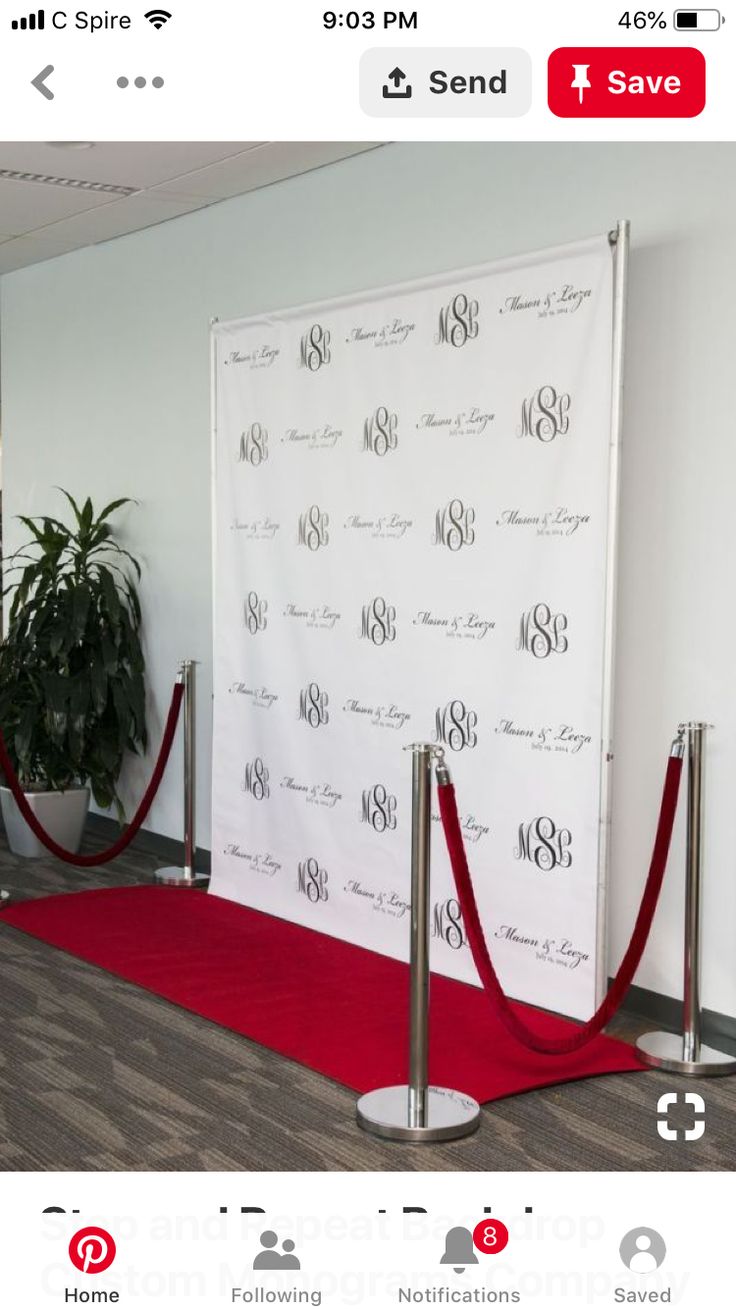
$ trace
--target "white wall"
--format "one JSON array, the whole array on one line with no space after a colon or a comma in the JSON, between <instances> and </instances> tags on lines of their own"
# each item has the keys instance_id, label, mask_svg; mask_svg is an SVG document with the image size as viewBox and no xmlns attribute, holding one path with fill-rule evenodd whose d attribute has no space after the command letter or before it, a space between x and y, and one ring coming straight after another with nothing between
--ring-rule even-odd
<instances>
[{"instance_id":1,"label":"white wall","mask_svg":"<svg viewBox=\"0 0 736 1309\"><path fill-rule=\"evenodd\" d=\"M20 540L10 515L58 509L51 487L58 483L99 500L128 493L141 501L123 517L126 543L144 557L152 737L157 738L177 659L186 654L201 661L198 819L201 844L209 842L210 549L208 324L211 317L232 318L591 235L628 216L633 225L621 545L610 959L615 967L628 938L649 854L666 752L679 717L703 717L717 724L709 751L704 1003L736 1015L736 849L732 837L732 787L736 782L736 706L731 690L736 643L733 507L736 449L733 431L733 360L736 348L736 148L730 145L419 145L388 146L129 237L54 260L2 278L2 383L6 549ZM673 863L640 984L674 995L680 994L683 832L681 813ZM151 827L178 836L180 812L178 753L152 815ZM135 764L128 777L128 797L138 794L145 769Z\"/></svg>"}]
</instances>

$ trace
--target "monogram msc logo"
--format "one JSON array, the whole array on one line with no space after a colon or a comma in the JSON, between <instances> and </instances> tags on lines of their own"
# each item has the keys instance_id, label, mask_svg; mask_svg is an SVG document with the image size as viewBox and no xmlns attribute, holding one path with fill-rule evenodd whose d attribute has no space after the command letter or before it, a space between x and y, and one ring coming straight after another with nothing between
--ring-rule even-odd
<instances>
[{"instance_id":1,"label":"monogram msc logo","mask_svg":"<svg viewBox=\"0 0 736 1309\"><path fill-rule=\"evenodd\" d=\"M445 745L456 753L465 749L474 749L477 745L477 712L467 708L460 699L451 700L443 709L436 709L434 739L436 743Z\"/></svg>"},{"instance_id":2,"label":"monogram msc logo","mask_svg":"<svg viewBox=\"0 0 736 1309\"><path fill-rule=\"evenodd\" d=\"M377 646L381 646L385 643L396 641L396 610L394 606L388 604L383 597L375 597L371 602L363 606L361 621L360 639L367 639Z\"/></svg>"},{"instance_id":3,"label":"monogram msc logo","mask_svg":"<svg viewBox=\"0 0 736 1309\"><path fill-rule=\"evenodd\" d=\"M568 829L558 828L549 816L541 816L531 821L520 824L518 831L518 845L514 850L514 857L518 860L523 860L534 863L536 867L542 871L552 871L556 868L567 869L572 865L572 856L570 850L572 835Z\"/></svg>"},{"instance_id":4,"label":"monogram msc logo","mask_svg":"<svg viewBox=\"0 0 736 1309\"><path fill-rule=\"evenodd\" d=\"M461 908L457 899L450 898L441 902L436 902L433 909L432 932L433 938L441 940L453 950L458 950L467 945L467 938L463 921Z\"/></svg>"},{"instance_id":5,"label":"monogram msc logo","mask_svg":"<svg viewBox=\"0 0 736 1309\"><path fill-rule=\"evenodd\" d=\"M570 646L567 635L568 619L564 613L553 614L549 606L544 603L538 603L521 616L519 636L516 646L517 650L527 652L540 659L546 658L553 654L565 654Z\"/></svg>"},{"instance_id":6,"label":"monogram msc logo","mask_svg":"<svg viewBox=\"0 0 736 1309\"><path fill-rule=\"evenodd\" d=\"M259 801L270 798L269 771L260 757L256 757L253 761L248 763L245 767L242 788L243 792L250 795L254 800Z\"/></svg>"},{"instance_id":7,"label":"monogram msc logo","mask_svg":"<svg viewBox=\"0 0 736 1309\"><path fill-rule=\"evenodd\" d=\"M328 709L329 697L327 693L322 690L316 682L312 682L300 692L299 705L299 720L305 722L312 728L316 729L327 724L329 720L329 713Z\"/></svg>"},{"instance_id":8,"label":"monogram msc logo","mask_svg":"<svg viewBox=\"0 0 736 1309\"><path fill-rule=\"evenodd\" d=\"M379 406L370 418L365 420L364 429L363 450L383 458L388 452L397 448L398 440L397 430L398 419L396 414L390 412L386 406Z\"/></svg>"},{"instance_id":9,"label":"monogram msc logo","mask_svg":"<svg viewBox=\"0 0 736 1309\"><path fill-rule=\"evenodd\" d=\"M329 544L329 515L321 510L318 505L313 505L300 515L298 525L298 544L306 546L312 553Z\"/></svg>"},{"instance_id":10,"label":"monogram msc logo","mask_svg":"<svg viewBox=\"0 0 736 1309\"><path fill-rule=\"evenodd\" d=\"M317 859L310 857L298 863L297 882L297 892L305 896L313 904L328 902L329 897L328 883L329 879L327 871L319 865Z\"/></svg>"},{"instance_id":11,"label":"monogram msc logo","mask_svg":"<svg viewBox=\"0 0 736 1309\"><path fill-rule=\"evenodd\" d=\"M250 591L244 603L244 621L246 629L253 636L267 628L267 621L268 602L260 598L256 591Z\"/></svg>"},{"instance_id":12,"label":"monogram msc logo","mask_svg":"<svg viewBox=\"0 0 736 1309\"><path fill-rule=\"evenodd\" d=\"M532 395L522 403L521 424L516 434L520 437L533 437L544 443L549 443L559 435L568 434L570 424L569 413L572 397L567 393L559 392L550 384L541 387Z\"/></svg>"},{"instance_id":13,"label":"monogram msc logo","mask_svg":"<svg viewBox=\"0 0 736 1309\"><path fill-rule=\"evenodd\" d=\"M471 299L464 293L458 293L440 313L438 334L435 339L436 345L448 344L456 348L460 348L478 337L479 329L478 321L479 305L477 300Z\"/></svg>"},{"instance_id":14,"label":"monogram msc logo","mask_svg":"<svg viewBox=\"0 0 736 1309\"><path fill-rule=\"evenodd\" d=\"M376 784L371 788L362 792L361 822L369 824L375 832L381 834L387 831L395 831L397 826L397 819L396 815L397 799L395 795L389 793L386 787L382 784Z\"/></svg>"},{"instance_id":15,"label":"monogram msc logo","mask_svg":"<svg viewBox=\"0 0 736 1309\"><path fill-rule=\"evenodd\" d=\"M465 505L462 500L454 498L445 507L436 511L433 544L443 546L455 553L465 546L473 545L475 541L475 509Z\"/></svg>"},{"instance_id":16,"label":"monogram msc logo","mask_svg":"<svg viewBox=\"0 0 736 1309\"><path fill-rule=\"evenodd\" d=\"M300 346L300 366L306 368L310 371L315 372L331 362L331 352L330 348L331 336L330 331L319 324L315 324L302 335Z\"/></svg>"},{"instance_id":17,"label":"monogram msc logo","mask_svg":"<svg viewBox=\"0 0 736 1309\"><path fill-rule=\"evenodd\" d=\"M268 430L259 422L254 422L247 430L241 433L238 458L241 463L245 462L254 467L258 467L269 458L268 442L269 438Z\"/></svg>"}]
</instances>

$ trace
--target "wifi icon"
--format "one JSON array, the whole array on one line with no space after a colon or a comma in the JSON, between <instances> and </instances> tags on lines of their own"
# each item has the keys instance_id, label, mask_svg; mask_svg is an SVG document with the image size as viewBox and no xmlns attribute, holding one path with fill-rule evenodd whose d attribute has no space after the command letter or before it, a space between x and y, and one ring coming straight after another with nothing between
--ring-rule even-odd
<instances>
[{"instance_id":1,"label":"wifi icon","mask_svg":"<svg viewBox=\"0 0 736 1309\"><path fill-rule=\"evenodd\" d=\"M145 14L145 18L156 28L159 29L165 25L172 17L171 13L163 9L153 9Z\"/></svg>"}]
</instances>

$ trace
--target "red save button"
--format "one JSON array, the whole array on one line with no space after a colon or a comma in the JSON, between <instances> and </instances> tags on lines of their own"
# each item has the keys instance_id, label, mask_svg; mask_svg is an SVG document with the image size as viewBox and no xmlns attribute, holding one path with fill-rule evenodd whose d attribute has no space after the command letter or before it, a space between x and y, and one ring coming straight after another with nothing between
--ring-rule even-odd
<instances>
[{"instance_id":1,"label":"red save button","mask_svg":"<svg viewBox=\"0 0 736 1309\"><path fill-rule=\"evenodd\" d=\"M704 110L706 95L706 62L701 50L687 47L665 48L570 48L555 49L548 60L548 105L555 115L566 118L636 118L695 117Z\"/></svg>"}]
</instances>

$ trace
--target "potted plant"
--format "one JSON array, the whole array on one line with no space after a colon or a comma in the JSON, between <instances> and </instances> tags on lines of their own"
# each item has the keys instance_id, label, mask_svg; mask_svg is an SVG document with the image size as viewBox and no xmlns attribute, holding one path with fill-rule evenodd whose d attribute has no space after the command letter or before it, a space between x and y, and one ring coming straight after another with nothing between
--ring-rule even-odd
<instances>
[{"instance_id":1,"label":"potted plant","mask_svg":"<svg viewBox=\"0 0 736 1309\"><path fill-rule=\"evenodd\" d=\"M73 851L79 850L91 792L100 808L115 805L121 822L125 815L116 789L126 751L146 748L144 661L140 638L141 611L136 586L142 572L136 559L116 542L108 518L129 500L116 499L96 515L89 497L81 508L67 491L62 491L72 509L75 521L71 528L56 518L19 516L33 538L13 555L5 575L13 577L4 594L12 594L7 634L0 645L0 726L17 776L38 819L58 843ZM24 821L8 788L1 786L0 803L10 845L14 853L37 858L44 850Z\"/></svg>"}]
</instances>

